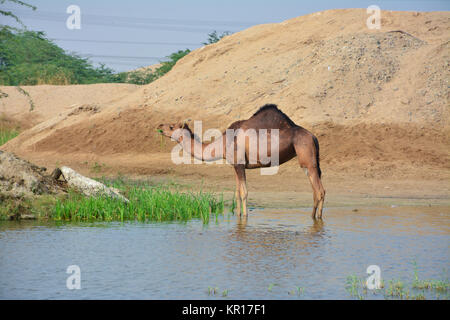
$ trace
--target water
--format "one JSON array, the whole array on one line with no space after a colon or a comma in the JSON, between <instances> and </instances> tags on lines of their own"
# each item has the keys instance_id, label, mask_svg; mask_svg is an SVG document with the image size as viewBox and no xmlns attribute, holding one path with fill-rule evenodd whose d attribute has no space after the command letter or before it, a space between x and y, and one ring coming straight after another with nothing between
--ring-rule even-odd
<instances>
[{"instance_id":1,"label":"water","mask_svg":"<svg viewBox=\"0 0 450 320\"><path fill-rule=\"evenodd\" d=\"M324 212L324 224L314 223L306 209L253 209L247 222L232 216L226 216L205 226L199 220L186 223L142 223L134 222L82 223L0 222L0 299L222 299L222 290L229 290L225 299L347 299L351 298L345 287L347 277L353 274L366 278L366 267L375 264L381 268L381 277L386 280L399 278L409 283L413 278L413 260L417 263L420 279L444 279L449 276L450 208L401 207L397 208L365 208L354 212L348 208L327 208ZM68 290L66 284L68 265L78 265L81 270L81 290ZM297 287L305 288L302 295L288 294ZM219 287L216 296L208 295L208 287ZM384 298L370 295L366 298Z\"/></svg>"}]
</instances>

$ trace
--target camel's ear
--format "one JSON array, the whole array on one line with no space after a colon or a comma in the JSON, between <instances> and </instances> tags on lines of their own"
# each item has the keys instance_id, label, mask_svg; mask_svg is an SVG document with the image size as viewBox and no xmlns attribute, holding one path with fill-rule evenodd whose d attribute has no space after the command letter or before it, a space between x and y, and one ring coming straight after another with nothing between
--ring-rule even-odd
<instances>
[{"instance_id":1,"label":"camel's ear","mask_svg":"<svg viewBox=\"0 0 450 320\"><path fill-rule=\"evenodd\" d=\"M192 120L190 119L186 119L182 121L182 127L183 129L188 126L188 122Z\"/></svg>"}]
</instances>

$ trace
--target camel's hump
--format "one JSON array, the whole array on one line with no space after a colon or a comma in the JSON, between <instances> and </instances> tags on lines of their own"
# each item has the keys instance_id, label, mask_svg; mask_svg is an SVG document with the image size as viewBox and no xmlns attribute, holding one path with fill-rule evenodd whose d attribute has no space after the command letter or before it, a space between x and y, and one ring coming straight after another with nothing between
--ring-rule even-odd
<instances>
[{"instance_id":1,"label":"camel's hump","mask_svg":"<svg viewBox=\"0 0 450 320\"><path fill-rule=\"evenodd\" d=\"M297 126L290 118L279 109L277 105L273 104L267 104L262 106L259 110L252 115L253 116L246 121L254 122L259 124L257 127L261 125L268 128L287 127L293 127Z\"/></svg>"}]
</instances>

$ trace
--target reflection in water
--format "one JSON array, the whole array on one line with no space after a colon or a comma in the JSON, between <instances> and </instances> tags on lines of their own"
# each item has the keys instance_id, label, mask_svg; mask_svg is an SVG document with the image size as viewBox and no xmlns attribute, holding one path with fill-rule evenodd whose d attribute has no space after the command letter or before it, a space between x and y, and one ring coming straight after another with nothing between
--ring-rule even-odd
<instances>
[{"instance_id":1,"label":"reflection in water","mask_svg":"<svg viewBox=\"0 0 450 320\"><path fill-rule=\"evenodd\" d=\"M235 264L236 268L244 275L242 281L246 282L249 278L253 282L255 274L264 274L264 278L279 282L284 278L294 276L297 267L302 266L304 267L311 264L311 256L316 252L320 252L320 248L327 244L326 232L323 221L315 221L299 230L297 226L292 227L283 225L271 224L266 224L263 218L260 225L257 219L250 217L250 225L247 217L241 218L237 218L236 227L230 231L226 240L226 253L223 258L226 262Z\"/></svg>"},{"instance_id":2,"label":"reflection in water","mask_svg":"<svg viewBox=\"0 0 450 320\"><path fill-rule=\"evenodd\" d=\"M315 234L322 234L323 228L324 228L324 224L323 220L315 220L314 222L313 220L313 225L309 227L309 233L314 235Z\"/></svg>"},{"instance_id":3,"label":"reflection in water","mask_svg":"<svg viewBox=\"0 0 450 320\"><path fill-rule=\"evenodd\" d=\"M344 286L347 275L357 274L364 278L367 265L379 264L384 278L411 280L413 276L411 261L415 260L419 268L419 276L423 279L442 279L442 269L448 268L450 252L449 208L360 209L356 214L351 209L327 208L325 221L312 221L308 210L303 211L288 209L255 209L248 218L229 217L204 227L200 221L185 223L90 223L0 222L0 298L58 299L83 298L114 299L124 298L147 299L197 299L214 298L206 294L206 287L213 286L229 290L230 299L284 299L297 298L286 294L297 286L305 288L303 298L312 299L321 298L342 299L349 298ZM67 265L79 264L82 274L82 291L68 291L65 286ZM270 284L278 284L270 291L266 290Z\"/></svg>"}]
</instances>

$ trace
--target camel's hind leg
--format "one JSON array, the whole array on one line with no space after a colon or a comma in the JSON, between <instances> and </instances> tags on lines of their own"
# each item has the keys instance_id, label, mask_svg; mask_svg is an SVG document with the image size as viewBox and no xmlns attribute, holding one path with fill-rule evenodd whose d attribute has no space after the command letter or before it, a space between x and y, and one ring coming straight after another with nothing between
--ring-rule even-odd
<instances>
[{"instance_id":1,"label":"camel's hind leg","mask_svg":"<svg viewBox=\"0 0 450 320\"><path fill-rule=\"evenodd\" d=\"M325 197L325 191L322 185L317 168L315 167L311 167L309 168L308 169L308 177L311 183L311 184L313 191L314 205L312 215L313 219L322 219L322 215L323 205Z\"/></svg>"},{"instance_id":2,"label":"camel's hind leg","mask_svg":"<svg viewBox=\"0 0 450 320\"><path fill-rule=\"evenodd\" d=\"M304 141L300 144L295 146L295 150L298 158L299 163L301 167L306 169L306 173L310 181L313 191L313 197L314 203L312 213L312 219L322 219L322 214L323 206L325 195L325 191L322 185L319 173L319 167L317 162L315 145L312 139L306 143Z\"/></svg>"},{"instance_id":3,"label":"camel's hind leg","mask_svg":"<svg viewBox=\"0 0 450 320\"><path fill-rule=\"evenodd\" d=\"M318 200L316 192L315 193L313 189L313 198L314 204L313 202L312 218L315 219L316 214L319 201ZM309 179L309 176L307 172L306 173ZM306 169L305 171L307 171Z\"/></svg>"}]
</instances>

